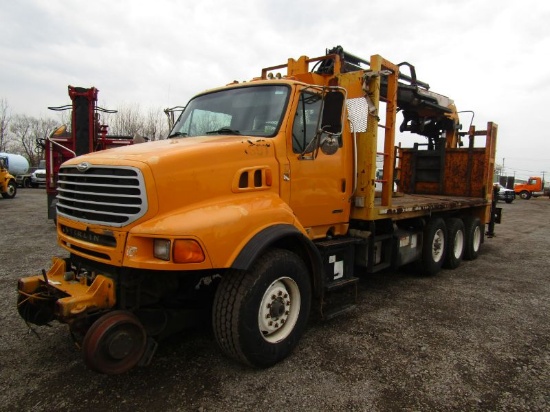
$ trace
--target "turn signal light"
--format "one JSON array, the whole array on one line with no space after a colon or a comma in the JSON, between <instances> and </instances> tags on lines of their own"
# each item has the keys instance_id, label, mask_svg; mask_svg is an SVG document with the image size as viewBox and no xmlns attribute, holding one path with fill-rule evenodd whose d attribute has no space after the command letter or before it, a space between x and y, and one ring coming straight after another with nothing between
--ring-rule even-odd
<instances>
[{"instance_id":1,"label":"turn signal light","mask_svg":"<svg viewBox=\"0 0 550 412\"><path fill-rule=\"evenodd\" d=\"M199 263L204 261L205 259L204 253L200 245L196 241L189 239L179 239L174 242L173 258L175 263Z\"/></svg>"}]
</instances>

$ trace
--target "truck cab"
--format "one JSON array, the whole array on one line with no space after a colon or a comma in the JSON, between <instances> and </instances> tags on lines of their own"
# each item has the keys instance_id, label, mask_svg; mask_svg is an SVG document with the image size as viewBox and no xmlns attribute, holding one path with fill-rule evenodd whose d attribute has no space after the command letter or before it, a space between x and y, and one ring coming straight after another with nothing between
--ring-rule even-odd
<instances>
[{"instance_id":1,"label":"truck cab","mask_svg":"<svg viewBox=\"0 0 550 412\"><path fill-rule=\"evenodd\" d=\"M46 176L46 172L45 165L41 165L41 168L40 166L35 170L31 173L31 187L35 188L41 186L41 185L45 186L47 181Z\"/></svg>"}]
</instances>

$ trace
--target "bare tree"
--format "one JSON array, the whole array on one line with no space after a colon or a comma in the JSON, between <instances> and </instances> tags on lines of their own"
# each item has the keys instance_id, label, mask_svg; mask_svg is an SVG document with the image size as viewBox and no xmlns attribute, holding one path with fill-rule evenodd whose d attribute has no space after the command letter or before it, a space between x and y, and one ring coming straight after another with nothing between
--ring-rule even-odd
<instances>
[{"instance_id":1,"label":"bare tree","mask_svg":"<svg viewBox=\"0 0 550 412\"><path fill-rule=\"evenodd\" d=\"M48 137L57 124L55 120L42 118L38 119L33 117L22 115L16 115L11 121L10 130L13 135L11 151L24 155L29 161L30 165L37 165L40 160L44 158L44 147L39 143Z\"/></svg>"},{"instance_id":2,"label":"bare tree","mask_svg":"<svg viewBox=\"0 0 550 412\"><path fill-rule=\"evenodd\" d=\"M6 100L2 98L0 101L0 152L6 152L8 143L9 133L9 123L10 121L9 108L8 104Z\"/></svg>"},{"instance_id":3,"label":"bare tree","mask_svg":"<svg viewBox=\"0 0 550 412\"><path fill-rule=\"evenodd\" d=\"M165 114L162 110L158 109L153 109L151 108L146 115L145 121L144 123L143 136L148 138L151 140L158 140L166 138L168 131L168 122Z\"/></svg>"},{"instance_id":4,"label":"bare tree","mask_svg":"<svg viewBox=\"0 0 550 412\"><path fill-rule=\"evenodd\" d=\"M165 138L168 133L168 125L166 117L162 110L151 109L145 114L143 114L138 104L126 105L118 106L116 113L104 115L104 121L109 125L109 135L124 135L135 136L137 135L148 138L150 140L157 140Z\"/></svg>"},{"instance_id":5,"label":"bare tree","mask_svg":"<svg viewBox=\"0 0 550 412\"><path fill-rule=\"evenodd\" d=\"M144 127L144 119L140 112L139 104L134 104L132 105L124 105L118 108L117 109L117 113L109 116L109 134L116 135L128 135L132 136L141 133Z\"/></svg>"}]
</instances>

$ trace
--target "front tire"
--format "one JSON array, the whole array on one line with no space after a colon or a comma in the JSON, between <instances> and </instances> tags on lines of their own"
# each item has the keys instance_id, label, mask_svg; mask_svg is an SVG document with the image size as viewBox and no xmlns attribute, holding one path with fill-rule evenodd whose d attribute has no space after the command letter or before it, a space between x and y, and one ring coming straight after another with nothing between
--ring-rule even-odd
<instances>
[{"instance_id":1,"label":"front tire","mask_svg":"<svg viewBox=\"0 0 550 412\"><path fill-rule=\"evenodd\" d=\"M9 181L6 188L6 192L2 193L2 197L7 199L11 199L14 198L17 192L17 186L15 181L11 180L12 181Z\"/></svg>"},{"instance_id":2,"label":"front tire","mask_svg":"<svg viewBox=\"0 0 550 412\"><path fill-rule=\"evenodd\" d=\"M290 251L279 249L273 249L268 251L257 260L249 271L234 271L226 273L217 289L213 305L213 330L218 345L225 354L243 363L260 368L270 367L288 356L297 344L306 327L311 305L311 285L306 266L298 256Z\"/></svg>"},{"instance_id":3,"label":"front tire","mask_svg":"<svg viewBox=\"0 0 550 412\"><path fill-rule=\"evenodd\" d=\"M523 190L525 191L520 192L520 197L525 200L527 200L531 198L531 193L527 191Z\"/></svg>"}]
</instances>

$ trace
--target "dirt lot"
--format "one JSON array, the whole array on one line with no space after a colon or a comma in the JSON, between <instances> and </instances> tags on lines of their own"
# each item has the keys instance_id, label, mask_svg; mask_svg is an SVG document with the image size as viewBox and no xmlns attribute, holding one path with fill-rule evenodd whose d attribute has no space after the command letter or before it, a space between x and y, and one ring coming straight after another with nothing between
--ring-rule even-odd
<instances>
[{"instance_id":1,"label":"dirt lot","mask_svg":"<svg viewBox=\"0 0 550 412\"><path fill-rule=\"evenodd\" d=\"M175 337L161 345L149 367L138 368L123 376L102 376L86 369L64 326L56 324L36 329L38 336L31 332L16 312L16 279L48 268L51 255L65 255L56 245L54 224L46 219L46 197L43 189L21 189L14 200L0 199L0 209L3 222L0 237L0 410L51 411L143 411L296 410L358 411L435 410L456 411L473 410L550 411L550 201L546 198L502 204L504 222L497 227L497 237L486 241L479 258L451 271L445 270L433 278L421 278L402 272L365 277L360 284L358 308L352 313L328 322L312 319L306 334L295 351L287 360L268 370L252 370L235 363L219 354L208 327Z\"/></svg>"}]
</instances>

